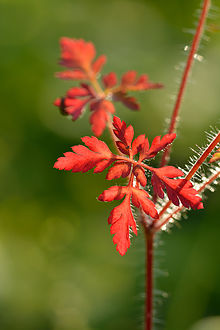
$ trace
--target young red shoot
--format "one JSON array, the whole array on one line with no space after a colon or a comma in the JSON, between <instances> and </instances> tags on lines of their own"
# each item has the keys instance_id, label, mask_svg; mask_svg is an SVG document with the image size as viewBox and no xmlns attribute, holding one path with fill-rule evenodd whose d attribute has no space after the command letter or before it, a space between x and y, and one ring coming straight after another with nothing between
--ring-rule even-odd
<instances>
[{"instance_id":1,"label":"young red shoot","mask_svg":"<svg viewBox=\"0 0 220 330\"><path fill-rule=\"evenodd\" d=\"M163 137L157 136L150 145L145 135L141 135L134 139L134 130L131 125L127 126L125 122L120 120L118 117L113 117L113 132L117 140L116 145L122 155L117 155L111 152L107 145L102 141L94 137L83 137L82 140L86 146L80 145L72 147L72 152L66 152L63 157L59 157L54 167L60 170L70 170L73 172L86 172L94 168L94 173L102 172L111 165L106 176L107 180L122 178L128 178L130 182L125 186L113 186L104 191L98 198L100 201L109 202L115 200L122 200L122 202L111 211L108 221L111 226L111 233L115 235L113 241L117 246L118 252L123 256L130 246L130 230L137 234L136 223L131 208L131 203L137 208L152 218L153 221L157 221L158 215L155 204L147 191L143 189L147 183L147 179L145 175L146 170L152 174L151 180L153 188L160 198L164 198L164 191L166 191L168 198L176 205L182 204L187 208L199 209L203 207L201 200L191 182L178 178L184 175L182 171L172 166L157 168L153 168L144 162L153 158L162 150L172 143L176 136L175 134L167 134Z\"/></svg>"},{"instance_id":2,"label":"young red shoot","mask_svg":"<svg viewBox=\"0 0 220 330\"><path fill-rule=\"evenodd\" d=\"M119 84L116 74L112 72L102 77L103 89L97 80L106 61L106 56L102 55L95 60L96 51L93 43L82 40L72 39L63 37L60 41L61 49L61 55L60 64L68 68L67 71L57 73L56 75L58 78L70 80L80 80L80 86L69 89L64 97L55 100L54 105L58 107L63 115L67 115L71 116L73 121L77 120L84 112L87 106L91 110L90 122L93 133L97 136L101 136L107 124L111 121L112 114L116 113L113 102L119 101L132 110L139 110L139 105L136 99L128 95L129 91L137 91L161 88L163 84L153 83L150 82L147 75L142 75L138 77L136 71L129 71L123 75Z\"/></svg>"}]
</instances>

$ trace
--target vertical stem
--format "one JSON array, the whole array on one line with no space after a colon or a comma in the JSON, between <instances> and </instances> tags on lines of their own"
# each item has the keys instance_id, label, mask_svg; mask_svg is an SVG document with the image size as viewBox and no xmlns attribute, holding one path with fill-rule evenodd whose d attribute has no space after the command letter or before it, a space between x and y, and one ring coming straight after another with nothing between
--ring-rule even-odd
<instances>
[{"instance_id":1,"label":"vertical stem","mask_svg":"<svg viewBox=\"0 0 220 330\"><path fill-rule=\"evenodd\" d=\"M194 57L198 49L199 44L203 33L205 23L211 2L211 0L204 0L203 2L203 6L202 10L196 31L192 44L187 61L186 66L184 70L182 78L177 97L174 107L168 132L168 133L172 134L171 133L175 132L176 125L178 117L184 94L193 62L194 62ZM171 149L171 145L167 147L162 156L160 167L165 166L168 162Z\"/></svg>"},{"instance_id":2,"label":"vertical stem","mask_svg":"<svg viewBox=\"0 0 220 330\"><path fill-rule=\"evenodd\" d=\"M152 330L153 326L153 252L154 238L154 234L150 232L149 234L145 229L146 247L146 272L145 277L146 275L146 287L145 316L145 330Z\"/></svg>"}]
</instances>

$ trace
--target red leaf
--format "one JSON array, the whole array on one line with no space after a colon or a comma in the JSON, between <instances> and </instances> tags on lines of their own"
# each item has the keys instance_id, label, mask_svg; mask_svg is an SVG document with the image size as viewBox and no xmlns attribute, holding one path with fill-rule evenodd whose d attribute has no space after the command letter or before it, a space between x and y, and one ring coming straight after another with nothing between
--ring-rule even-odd
<instances>
[{"instance_id":1,"label":"red leaf","mask_svg":"<svg viewBox=\"0 0 220 330\"><path fill-rule=\"evenodd\" d=\"M145 157L145 156L147 153L149 149L149 143L148 138L145 138L144 142L143 142L141 146L140 144L139 151L139 161L142 161Z\"/></svg>"},{"instance_id":2,"label":"red leaf","mask_svg":"<svg viewBox=\"0 0 220 330\"><path fill-rule=\"evenodd\" d=\"M139 107L140 109L138 102L137 104L137 100L133 97L127 96L126 93L122 92L118 92L114 93L113 97L115 101L119 101L123 103L125 106L132 110L139 110Z\"/></svg>"},{"instance_id":3,"label":"red leaf","mask_svg":"<svg viewBox=\"0 0 220 330\"><path fill-rule=\"evenodd\" d=\"M57 98L53 103L55 106L60 107L62 102L62 98Z\"/></svg>"},{"instance_id":4,"label":"red leaf","mask_svg":"<svg viewBox=\"0 0 220 330\"><path fill-rule=\"evenodd\" d=\"M129 90L134 91L142 90L155 89L163 87L163 85L158 83L153 83L149 82L148 76L144 74L142 75L137 79L137 75L136 71L129 71L122 76L121 85L121 89L124 93L125 92Z\"/></svg>"},{"instance_id":5,"label":"red leaf","mask_svg":"<svg viewBox=\"0 0 220 330\"><path fill-rule=\"evenodd\" d=\"M110 101L106 100L99 100L101 101L96 101L92 103L91 103L90 107L93 112L90 118L90 122L92 126L92 130L96 136L100 136L103 132L106 126L107 121L109 120L108 113L113 113L115 110L113 105Z\"/></svg>"},{"instance_id":6,"label":"red leaf","mask_svg":"<svg viewBox=\"0 0 220 330\"><path fill-rule=\"evenodd\" d=\"M159 168L160 175L165 176L169 178L172 178L184 176L184 175L183 171L173 166L166 166Z\"/></svg>"},{"instance_id":7,"label":"red leaf","mask_svg":"<svg viewBox=\"0 0 220 330\"><path fill-rule=\"evenodd\" d=\"M101 110L103 109L98 109L91 114L90 119L91 128L94 134L99 137L100 136L101 136L106 126L106 122L108 121L108 116L105 111Z\"/></svg>"},{"instance_id":8,"label":"red leaf","mask_svg":"<svg viewBox=\"0 0 220 330\"><path fill-rule=\"evenodd\" d=\"M107 160L103 160L99 162L96 166L94 170L94 173L99 173L103 171L112 164L113 161L114 163L115 159L114 158Z\"/></svg>"},{"instance_id":9,"label":"red leaf","mask_svg":"<svg viewBox=\"0 0 220 330\"><path fill-rule=\"evenodd\" d=\"M153 174L151 178L151 181L155 194L161 198L162 200L164 197L164 193L163 188L164 190L165 186L155 174Z\"/></svg>"},{"instance_id":10,"label":"red leaf","mask_svg":"<svg viewBox=\"0 0 220 330\"><path fill-rule=\"evenodd\" d=\"M87 80L87 76L83 71L79 70L74 70L72 71L67 71L61 72L57 72L55 75L57 78L69 80Z\"/></svg>"},{"instance_id":11,"label":"red leaf","mask_svg":"<svg viewBox=\"0 0 220 330\"><path fill-rule=\"evenodd\" d=\"M66 113L72 116L72 120L76 120L77 119L81 116L83 112L85 107L89 100L87 98L86 100L76 99L65 98L64 103L64 108Z\"/></svg>"},{"instance_id":12,"label":"red leaf","mask_svg":"<svg viewBox=\"0 0 220 330\"><path fill-rule=\"evenodd\" d=\"M120 141L116 141L115 144L116 142L117 147L121 153L126 154L124 155L129 155L130 151L129 147L127 147L124 143Z\"/></svg>"},{"instance_id":13,"label":"red leaf","mask_svg":"<svg viewBox=\"0 0 220 330\"><path fill-rule=\"evenodd\" d=\"M120 120L118 117L114 116L113 121L113 125L115 129L113 129L113 131L115 135L120 141L124 143L125 147L130 147L133 139L134 133L133 127L130 124L127 128L127 126L125 122Z\"/></svg>"},{"instance_id":14,"label":"red leaf","mask_svg":"<svg viewBox=\"0 0 220 330\"><path fill-rule=\"evenodd\" d=\"M141 208L144 212L153 218L156 219L158 218L158 213L153 202L149 199L149 197L148 193L144 190L143 190L136 188L132 188L132 202L137 208Z\"/></svg>"},{"instance_id":15,"label":"red leaf","mask_svg":"<svg viewBox=\"0 0 220 330\"><path fill-rule=\"evenodd\" d=\"M128 191L128 187L114 186L112 186L103 192L98 198L99 201L108 202L115 200L119 200L123 198Z\"/></svg>"},{"instance_id":16,"label":"red leaf","mask_svg":"<svg viewBox=\"0 0 220 330\"><path fill-rule=\"evenodd\" d=\"M61 170L71 170L74 172L85 172L95 167L94 172L99 172L103 170L111 164L114 160L114 156L104 142L99 140L95 137L85 137L81 139L89 148L89 149L83 145L79 145L72 147L73 152L69 152L65 153L63 157L58 158L58 159L54 165L54 168Z\"/></svg>"},{"instance_id":17,"label":"red leaf","mask_svg":"<svg viewBox=\"0 0 220 330\"><path fill-rule=\"evenodd\" d=\"M145 141L145 135L143 134L144 135L140 135L136 138L134 140L132 144L132 150L133 156L140 152L143 149L142 145Z\"/></svg>"},{"instance_id":18,"label":"red leaf","mask_svg":"<svg viewBox=\"0 0 220 330\"><path fill-rule=\"evenodd\" d=\"M86 105L89 101L89 99L85 99L83 100L74 98L70 98L66 97L67 98L59 98L55 100L54 105L58 107L59 107L60 110L62 114L66 115L70 115L72 116L72 120L74 120L78 119L80 115L82 115L83 112Z\"/></svg>"},{"instance_id":19,"label":"red leaf","mask_svg":"<svg viewBox=\"0 0 220 330\"><path fill-rule=\"evenodd\" d=\"M127 96L124 96L121 100L123 104L127 107L132 110L136 110L135 111L140 109L140 107L138 103L137 102L136 98Z\"/></svg>"},{"instance_id":20,"label":"red leaf","mask_svg":"<svg viewBox=\"0 0 220 330\"><path fill-rule=\"evenodd\" d=\"M106 177L107 180L117 179L121 177L124 178L128 176L130 172L131 168L131 164L123 161L117 161L109 170Z\"/></svg>"},{"instance_id":21,"label":"red leaf","mask_svg":"<svg viewBox=\"0 0 220 330\"><path fill-rule=\"evenodd\" d=\"M102 69L102 68L106 62L106 56L104 55L102 55L98 57L92 65L92 69L95 74L99 73Z\"/></svg>"},{"instance_id":22,"label":"red leaf","mask_svg":"<svg viewBox=\"0 0 220 330\"><path fill-rule=\"evenodd\" d=\"M125 89L129 86L134 84L136 79L137 74L136 71L130 71L126 72L122 77L121 82L122 89L125 88Z\"/></svg>"},{"instance_id":23,"label":"red leaf","mask_svg":"<svg viewBox=\"0 0 220 330\"><path fill-rule=\"evenodd\" d=\"M141 90L156 89L164 87L163 86L163 85L159 83L153 83L149 82L148 76L144 74L140 76L134 85L135 86L130 87L130 90L136 90L134 91Z\"/></svg>"},{"instance_id":24,"label":"red leaf","mask_svg":"<svg viewBox=\"0 0 220 330\"><path fill-rule=\"evenodd\" d=\"M155 137L149 150L142 152L140 153L142 154L140 158L141 161L145 159L149 159L155 157L157 153L165 148L170 144L171 144L176 137L176 134L174 133L170 134L167 134L163 137L157 136Z\"/></svg>"},{"instance_id":25,"label":"red leaf","mask_svg":"<svg viewBox=\"0 0 220 330\"><path fill-rule=\"evenodd\" d=\"M147 182L147 180L144 169L140 166L138 165L133 168L133 172L136 177L137 181L144 187L146 186Z\"/></svg>"},{"instance_id":26,"label":"red leaf","mask_svg":"<svg viewBox=\"0 0 220 330\"><path fill-rule=\"evenodd\" d=\"M86 136L82 138L82 141L86 144L84 145L88 146L91 151L98 153L108 158L112 157L113 154L112 153L106 144L106 143L100 140L93 136L92 137Z\"/></svg>"},{"instance_id":27,"label":"red leaf","mask_svg":"<svg viewBox=\"0 0 220 330\"><path fill-rule=\"evenodd\" d=\"M186 208L190 208L197 209L203 208L203 205L201 201L201 197L197 195L197 191L193 187L192 183L184 179L172 179L172 178L183 175L182 171L171 166L166 166L168 167L163 167L158 169L154 169L154 172L151 179L153 187L155 192L160 198L164 198L164 190L166 187L168 198L172 201L174 205L178 206L180 201Z\"/></svg>"},{"instance_id":28,"label":"red leaf","mask_svg":"<svg viewBox=\"0 0 220 330\"><path fill-rule=\"evenodd\" d=\"M95 54L95 50L94 45L90 42L86 42L82 39L72 39L64 37L60 39L61 53L61 57L60 64L67 67L72 68L88 70L90 68L93 58L94 60Z\"/></svg>"},{"instance_id":29,"label":"red leaf","mask_svg":"<svg viewBox=\"0 0 220 330\"><path fill-rule=\"evenodd\" d=\"M68 90L67 93L67 97L69 98L82 97L89 96L93 96L93 93L91 89L88 85L84 84L80 87L74 87Z\"/></svg>"},{"instance_id":30,"label":"red leaf","mask_svg":"<svg viewBox=\"0 0 220 330\"><path fill-rule=\"evenodd\" d=\"M117 83L117 77L115 73L113 72L112 72L108 74L104 76L103 76L102 80L105 87L106 88L110 88L114 87Z\"/></svg>"},{"instance_id":31,"label":"red leaf","mask_svg":"<svg viewBox=\"0 0 220 330\"><path fill-rule=\"evenodd\" d=\"M108 219L108 223L111 224L111 234L114 234L113 241L117 246L116 250L121 254L119 255L124 255L129 247L130 247L130 239L129 228L133 228L132 229L136 236L137 234L136 224L131 210L130 203L130 194L125 197L125 198L121 204L117 206L112 210Z\"/></svg>"}]
</instances>

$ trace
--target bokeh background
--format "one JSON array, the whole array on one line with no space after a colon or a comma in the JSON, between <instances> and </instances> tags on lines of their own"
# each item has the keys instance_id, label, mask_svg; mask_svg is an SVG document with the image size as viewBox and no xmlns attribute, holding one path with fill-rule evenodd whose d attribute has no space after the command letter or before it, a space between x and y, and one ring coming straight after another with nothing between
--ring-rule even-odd
<instances>
[{"instance_id":1,"label":"bokeh background","mask_svg":"<svg viewBox=\"0 0 220 330\"><path fill-rule=\"evenodd\" d=\"M53 168L54 160L71 146L80 142L80 137L91 134L87 114L75 123L60 115L51 102L63 94L72 84L54 78L54 72L61 70L57 64L59 56L59 37L65 36L90 40L96 45L98 54L106 54L109 58L103 72L115 71L119 74L131 69L148 73L152 81L164 83L165 89L138 94L142 111L135 113L118 104L117 113L126 121L133 124L136 134L146 133L150 138L165 133L166 121L171 111L178 81L181 75L181 64L186 58L185 46L189 45L192 37L190 31L195 28L200 0L111 0L107 1L91 0L0 0L1 87L0 176L0 329L5 330L121 330L140 329L142 321L144 266L143 238L140 231L138 238L133 238L131 248L123 258L116 253L107 223L108 214L113 206L97 202L96 197L111 183L104 181L105 175L61 173ZM156 328L171 330L191 330L220 329L220 264L219 260L220 248L220 188L214 194L208 193L204 211L193 212L168 234L161 234L158 255L159 263L156 267L157 289L165 292L157 291L158 311ZM196 61L182 109L178 137L172 153L172 164L183 167L192 153L190 147L206 144L206 132L219 123L220 95L220 26L219 7L212 7L205 36L199 54L204 57L202 62ZM103 139L109 141L108 133L104 133Z\"/></svg>"}]
</instances>

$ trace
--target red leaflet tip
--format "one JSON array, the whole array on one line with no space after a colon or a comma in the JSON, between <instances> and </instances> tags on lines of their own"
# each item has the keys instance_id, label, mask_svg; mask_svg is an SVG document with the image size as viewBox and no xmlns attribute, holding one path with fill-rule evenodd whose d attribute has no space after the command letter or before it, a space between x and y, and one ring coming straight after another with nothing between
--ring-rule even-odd
<instances>
[{"instance_id":1,"label":"red leaflet tip","mask_svg":"<svg viewBox=\"0 0 220 330\"><path fill-rule=\"evenodd\" d=\"M61 98L57 98L53 103L55 106L60 107L61 105Z\"/></svg>"},{"instance_id":2,"label":"red leaflet tip","mask_svg":"<svg viewBox=\"0 0 220 330\"><path fill-rule=\"evenodd\" d=\"M202 202L200 202L196 208L197 209L204 209L204 206Z\"/></svg>"},{"instance_id":3,"label":"red leaflet tip","mask_svg":"<svg viewBox=\"0 0 220 330\"><path fill-rule=\"evenodd\" d=\"M97 197L97 200L104 202L104 197L103 193L101 194Z\"/></svg>"},{"instance_id":4,"label":"red leaflet tip","mask_svg":"<svg viewBox=\"0 0 220 330\"><path fill-rule=\"evenodd\" d=\"M110 88L114 87L117 83L117 77L115 73L114 72L110 72L110 73L104 76L103 76L102 80L104 85L106 88Z\"/></svg>"},{"instance_id":5,"label":"red leaflet tip","mask_svg":"<svg viewBox=\"0 0 220 330\"><path fill-rule=\"evenodd\" d=\"M96 74L99 73L106 62L107 59L105 55L101 55L101 57L100 55L92 65L93 72Z\"/></svg>"}]
</instances>

